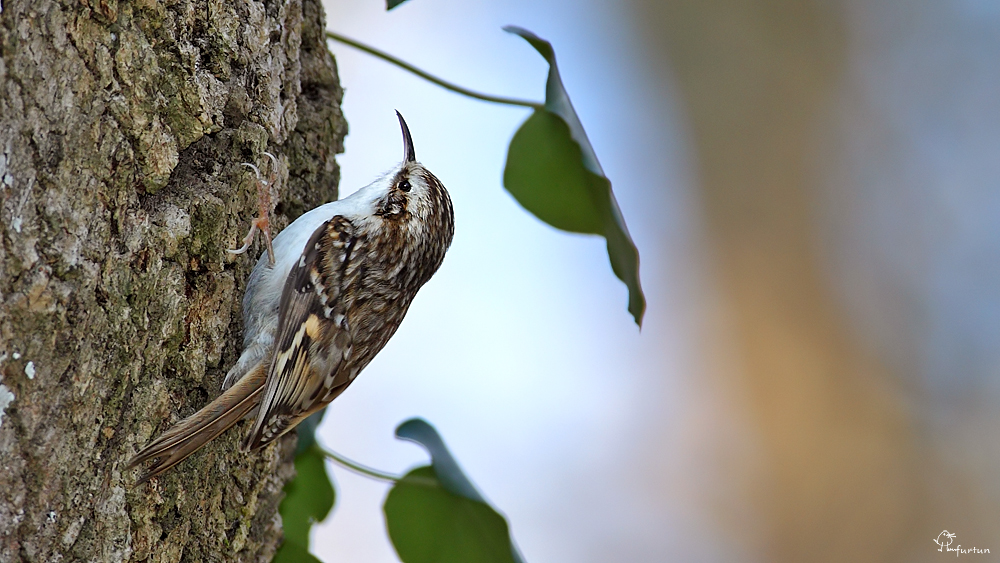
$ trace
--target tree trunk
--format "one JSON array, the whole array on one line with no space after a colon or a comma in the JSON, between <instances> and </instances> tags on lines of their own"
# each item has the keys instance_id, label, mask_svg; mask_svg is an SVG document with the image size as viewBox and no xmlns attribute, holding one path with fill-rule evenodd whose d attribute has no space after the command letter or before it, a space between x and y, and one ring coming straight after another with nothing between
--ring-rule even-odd
<instances>
[{"instance_id":1,"label":"tree trunk","mask_svg":"<svg viewBox=\"0 0 1000 563\"><path fill-rule=\"evenodd\" d=\"M267 561L282 538L277 510L283 485L292 474L293 437L251 455L239 452L239 431L230 431L160 478L134 488L139 470L125 471L125 462L150 439L218 394L222 376L241 351L241 300L244 284L261 246L240 257L225 252L238 246L257 210L257 183L245 161L271 171L267 150L278 157L278 204L271 221L275 232L307 208L335 198L339 172L333 155L341 150L346 127L339 108L341 89L323 35L325 18L319 0L247 2L78 0L7 0L0 17L0 561Z\"/></svg>"}]
</instances>

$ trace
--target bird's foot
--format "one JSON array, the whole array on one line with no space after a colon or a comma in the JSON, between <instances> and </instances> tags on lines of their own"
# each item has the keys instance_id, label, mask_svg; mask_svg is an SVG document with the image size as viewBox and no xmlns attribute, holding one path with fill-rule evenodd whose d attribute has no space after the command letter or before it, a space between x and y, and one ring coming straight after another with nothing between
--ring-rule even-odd
<instances>
[{"instance_id":1,"label":"bird's foot","mask_svg":"<svg viewBox=\"0 0 1000 563\"><path fill-rule=\"evenodd\" d=\"M251 223L251 227L243 242L243 246L237 249L226 249L230 254L242 254L246 252L254 241L258 231L262 233L267 249L270 265L275 265L275 258L270 230L269 216L276 204L276 191L271 188L276 182L278 170L278 162L275 156L268 152L263 152L272 160L271 172L267 180L263 179L257 166L251 163L241 163L242 165L252 169L257 177L257 183L259 214Z\"/></svg>"}]
</instances>

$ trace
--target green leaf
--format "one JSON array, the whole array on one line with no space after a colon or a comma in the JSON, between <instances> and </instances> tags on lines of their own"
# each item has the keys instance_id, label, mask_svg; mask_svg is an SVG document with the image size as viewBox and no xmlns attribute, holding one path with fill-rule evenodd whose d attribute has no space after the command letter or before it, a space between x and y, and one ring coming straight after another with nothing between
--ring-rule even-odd
<instances>
[{"instance_id":1,"label":"green leaf","mask_svg":"<svg viewBox=\"0 0 1000 563\"><path fill-rule=\"evenodd\" d=\"M294 543L285 541L275 554L272 563L324 563L309 552L306 548Z\"/></svg>"},{"instance_id":2,"label":"green leaf","mask_svg":"<svg viewBox=\"0 0 1000 563\"><path fill-rule=\"evenodd\" d=\"M454 494L465 497L478 502L487 503L464 473L446 446L434 427L424 420L419 418L414 418L406 421L397 427L395 434L397 438L414 442L421 445L430 453L433 467L439 480L447 490Z\"/></svg>"},{"instance_id":3,"label":"green leaf","mask_svg":"<svg viewBox=\"0 0 1000 563\"><path fill-rule=\"evenodd\" d=\"M537 110L522 125L511 140L504 175L504 185L520 204L546 223L562 230L580 233L603 234L603 223L600 207L591 184L595 175L582 166L580 147L570 136L568 127L560 117L545 110Z\"/></svg>"},{"instance_id":4,"label":"green leaf","mask_svg":"<svg viewBox=\"0 0 1000 563\"><path fill-rule=\"evenodd\" d=\"M325 408L309 417L297 426L298 441L295 460L296 476L284 487L285 496L279 508L285 539L273 558L272 563L323 563L308 551L309 533L313 523L324 520L332 509L335 499L335 491L327 473L323 454L315 446L315 432L325 412Z\"/></svg>"},{"instance_id":5,"label":"green leaf","mask_svg":"<svg viewBox=\"0 0 1000 563\"><path fill-rule=\"evenodd\" d=\"M327 474L323 455L315 448L310 448L295 458L296 477L285 486L286 495L279 508L279 512L282 517L285 538L283 546L294 544L308 552L309 531L312 524L324 520L332 509L335 498L335 492Z\"/></svg>"},{"instance_id":6,"label":"green leaf","mask_svg":"<svg viewBox=\"0 0 1000 563\"><path fill-rule=\"evenodd\" d=\"M412 470L392 488L384 504L389 535L400 558L405 563L474 563L479 562L514 563L506 520L487 505L452 493L444 489L432 467L426 466Z\"/></svg>"},{"instance_id":7,"label":"green leaf","mask_svg":"<svg viewBox=\"0 0 1000 563\"><path fill-rule=\"evenodd\" d=\"M551 44L529 31L515 26L506 26L504 30L525 38L550 64L546 87L545 109L536 110L518 130L511 142L504 174L504 185L520 204L540 219L557 228L573 232L604 235L613 271L629 289L629 311L640 326L646 305L639 278L639 259L638 252L629 234L615 196L562 82Z\"/></svg>"},{"instance_id":8,"label":"green leaf","mask_svg":"<svg viewBox=\"0 0 1000 563\"><path fill-rule=\"evenodd\" d=\"M296 452L297 457L310 448L315 442L315 433L326 411L326 407L311 415L305 420L300 423L296 428L297 438L298 436Z\"/></svg>"},{"instance_id":9,"label":"green leaf","mask_svg":"<svg viewBox=\"0 0 1000 563\"><path fill-rule=\"evenodd\" d=\"M384 504L388 533L401 560L405 563L524 563L511 539L506 519L489 505L462 471L434 428L421 419L412 419L397 427L396 436L419 443L428 450L432 458L432 465L416 468L405 475L390 491Z\"/></svg>"},{"instance_id":10,"label":"green leaf","mask_svg":"<svg viewBox=\"0 0 1000 563\"><path fill-rule=\"evenodd\" d=\"M386 5L387 3L387 11L391 10L396 7L405 2L407 0L387 0Z\"/></svg>"}]
</instances>

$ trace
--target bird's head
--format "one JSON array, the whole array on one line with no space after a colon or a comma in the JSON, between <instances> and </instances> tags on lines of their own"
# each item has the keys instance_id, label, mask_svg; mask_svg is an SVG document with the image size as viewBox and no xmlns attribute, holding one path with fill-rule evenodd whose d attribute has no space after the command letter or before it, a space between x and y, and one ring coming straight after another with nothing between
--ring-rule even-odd
<instances>
[{"instance_id":1,"label":"bird's head","mask_svg":"<svg viewBox=\"0 0 1000 563\"><path fill-rule=\"evenodd\" d=\"M403 161L383 178L381 194L376 204L375 214L387 221L398 221L401 225L411 227L440 228L448 231L452 231L453 215L452 203L448 193L441 181L416 159L415 150L410 132L404 118L397 112L403 136Z\"/></svg>"},{"instance_id":2,"label":"bird's head","mask_svg":"<svg viewBox=\"0 0 1000 563\"><path fill-rule=\"evenodd\" d=\"M397 247L405 256L404 260L413 260L420 263L420 283L425 282L441 263L454 235L454 217L452 201L442 182L422 164L416 160L414 144L406 122L397 110L403 137L403 159L398 165L372 184L361 190L365 195L359 195L367 210L363 221L372 232L377 232L390 247Z\"/></svg>"}]
</instances>

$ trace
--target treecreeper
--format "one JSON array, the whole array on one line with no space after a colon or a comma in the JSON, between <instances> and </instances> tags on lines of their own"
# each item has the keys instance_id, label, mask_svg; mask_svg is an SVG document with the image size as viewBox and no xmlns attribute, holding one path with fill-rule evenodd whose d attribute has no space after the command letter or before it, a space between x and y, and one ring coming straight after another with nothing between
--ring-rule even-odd
<instances>
[{"instance_id":1,"label":"treecreeper","mask_svg":"<svg viewBox=\"0 0 1000 563\"><path fill-rule=\"evenodd\" d=\"M244 337L242 354L225 378L221 395L199 411L175 425L136 454L128 468L153 461L136 484L140 484L174 466L245 417L255 418L243 443L243 450L255 450L267 445L337 398L385 345L397 329L416 294L440 267L454 234L453 204L445 187L416 157L410 131L397 111L403 137L404 153L402 162L385 175L346 198L319 206L303 214L270 241L266 217L256 220L248 240L260 224L268 246L251 273L243 300Z\"/></svg>"}]
</instances>

